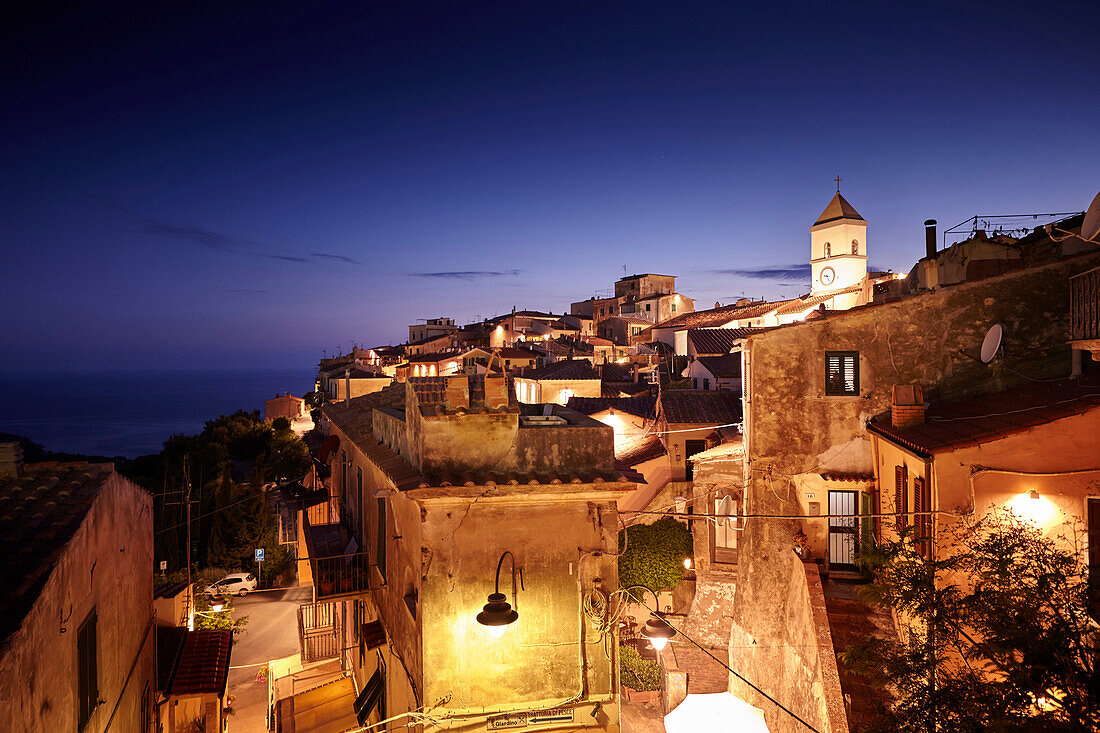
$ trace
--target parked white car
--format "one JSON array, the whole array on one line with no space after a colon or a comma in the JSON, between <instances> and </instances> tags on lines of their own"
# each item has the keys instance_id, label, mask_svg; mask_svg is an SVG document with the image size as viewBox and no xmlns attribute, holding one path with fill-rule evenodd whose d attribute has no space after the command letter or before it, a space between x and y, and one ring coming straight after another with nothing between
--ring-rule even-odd
<instances>
[{"instance_id":1,"label":"parked white car","mask_svg":"<svg viewBox=\"0 0 1100 733\"><path fill-rule=\"evenodd\" d=\"M252 573L232 573L210 585L205 589L205 593L211 597L234 595L245 596L248 592L256 590L257 584L257 579Z\"/></svg>"}]
</instances>

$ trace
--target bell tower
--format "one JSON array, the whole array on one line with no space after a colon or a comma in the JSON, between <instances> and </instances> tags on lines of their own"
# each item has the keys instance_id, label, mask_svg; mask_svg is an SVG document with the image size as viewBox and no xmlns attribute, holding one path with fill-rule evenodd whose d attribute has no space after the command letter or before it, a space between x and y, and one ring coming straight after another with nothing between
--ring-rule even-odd
<instances>
[{"instance_id":1,"label":"bell tower","mask_svg":"<svg viewBox=\"0 0 1100 733\"><path fill-rule=\"evenodd\" d=\"M811 241L811 295L819 295L845 289L862 283L867 274L866 221L842 196L839 191L840 180L838 176L836 194L814 224L810 227Z\"/></svg>"}]
</instances>

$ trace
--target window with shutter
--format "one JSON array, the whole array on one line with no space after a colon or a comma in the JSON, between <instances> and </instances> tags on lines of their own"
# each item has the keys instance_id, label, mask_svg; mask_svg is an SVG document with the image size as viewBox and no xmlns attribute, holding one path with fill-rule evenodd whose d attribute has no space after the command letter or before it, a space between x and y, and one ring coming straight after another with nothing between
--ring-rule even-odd
<instances>
[{"instance_id":1,"label":"window with shutter","mask_svg":"<svg viewBox=\"0 0 1100 733\"><path fill-rule=\"evenodd\" d=\"M83 729L90 719L98 703L99 694L98 687L97 632L97 610L93 608L86 617L79 628L77 636L78 670L78 728Z\"/></svg>"},{"instance_id":2,"label":"window with shutter","mask_svg":"<svg viewBox=\"0 0 1100 733\"><path fill-rule=\"evenodd\" d=\"M825 391L826 395L859 395L859 352L851 351L826 351L826 378Z\"/></svg>"},{"instance_id":3,"label":"window with shutter","mask_svg":"<svg viewBox=\"0 0 1100 733\"><path fill-rule=\"evenodd\" d=\"M383 579L386 579L386 552L387 548L386 527L386 506L385 499L379 498L377 501L377 512L376 565Z\"/></svg>"},{"instance_id":4,"label":"window with shutter","mask_svg":"<svg viewBox=\"0 0 1100 733\"><path fill-rule=\"evenodd\" d=\"M896 466L895 473L895 498L896 528L899 534L902 533L906 525L906 513L908 512L907 489L908 480L907 475L907 468L904 466Z\"/></svg>"},{"instance_id":5,"label":"window with shutter","mask_svg":"<svg viewBox=\"0 0 1100 733\"><path fill-rule=\"evenodd\" d=\"M923 477L915 477L913 482L914 486L914 509L917 513L915 523L918 528L918 539L917 548L921 555L926 558L930 557L932 521L930 513L931 509L930 503L930 491Z\"/></svg>"}]
</instances>

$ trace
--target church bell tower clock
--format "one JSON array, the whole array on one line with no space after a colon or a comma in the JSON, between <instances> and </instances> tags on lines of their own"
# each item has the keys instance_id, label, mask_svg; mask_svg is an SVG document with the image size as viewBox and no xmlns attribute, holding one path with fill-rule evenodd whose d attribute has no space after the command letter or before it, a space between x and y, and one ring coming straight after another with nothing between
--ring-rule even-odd
<instances>
[{"instance_id":1,"label":"church bell tower clock","mask_svg":"<svg viewBox=\"0 0 1100 733\"><path fill-rule=\"evenodd\" d=\"M867 274L866 221L840 194L838 177L836 194L811 228L811 296L843 290L862 283Z\"/></svg>"}]
</instances>

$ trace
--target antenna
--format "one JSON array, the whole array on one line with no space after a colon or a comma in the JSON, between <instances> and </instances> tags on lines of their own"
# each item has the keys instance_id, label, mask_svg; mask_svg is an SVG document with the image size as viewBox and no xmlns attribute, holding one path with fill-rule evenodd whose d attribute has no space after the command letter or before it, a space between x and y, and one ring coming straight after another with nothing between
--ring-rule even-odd
<instances>
[{"instance_id":1,"label":"antenna","mask_svg":"<svg viewBox=\"0 0 1100 733\"><path fill-rule=\"evenodd\" d=\"M1079 235L1058 228L1052 223L1045 226L1046 233L1057 243L1073 237L1078 237L1085 241L1100 244L1098 237L1100 233L1100 193L1098 193L1086 210ZM1064 236L1059 237L1054 234L1055 229Z\"/></svg>"},{"instance_id":2,"label":"antenna","mask_svg":"<svg viewBox=\"0 0 1100 733\"><path fill-rule=\"evenodd\" d=\"M1003 335L1003 329L1002 325L998 323L993 325L987 332L983 340L980 353L980 361L984 364L990 363L1000 349Z\"/></svg>"}]
</instances>

